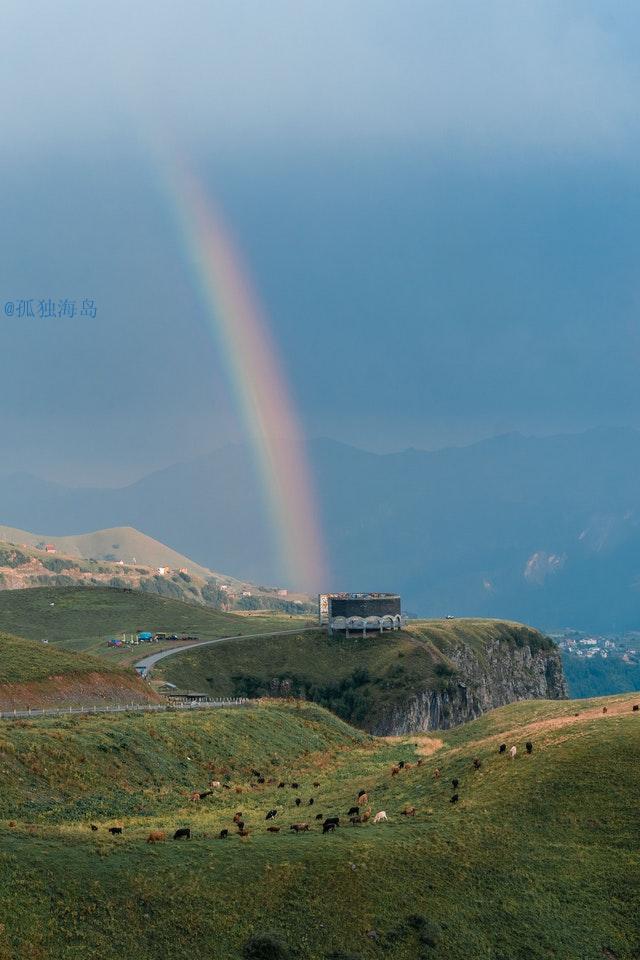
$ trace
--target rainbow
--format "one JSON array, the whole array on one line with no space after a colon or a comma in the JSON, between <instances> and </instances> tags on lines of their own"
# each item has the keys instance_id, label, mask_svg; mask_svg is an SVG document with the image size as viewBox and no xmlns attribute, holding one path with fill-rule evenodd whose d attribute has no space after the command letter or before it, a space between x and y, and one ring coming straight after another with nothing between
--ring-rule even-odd
<instances>
[{"instance_id":1,"label":"rainbow","mask_svg":"<svg viewBox=\"0 0 640 960\"><path fill-rule=\"evenodd\" d=\"M237 246L223 218L194 173L184 165L172 164L168 172L172 200L191 265L206 307L208 323L222 344L238 404L251 440L283 566L292 587L319 593L327 584L327 570L317 502L307 458L303 433L293 407L282 368L264 311L260 304Z\"/></svg>"}]
</instances>

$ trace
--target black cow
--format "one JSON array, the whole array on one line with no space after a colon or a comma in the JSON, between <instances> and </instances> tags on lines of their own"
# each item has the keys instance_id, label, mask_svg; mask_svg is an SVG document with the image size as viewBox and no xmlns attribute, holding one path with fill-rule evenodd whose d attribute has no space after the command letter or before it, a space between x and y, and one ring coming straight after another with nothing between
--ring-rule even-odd
<instances>
[{"instance_id":1,"label":"black cow","mask_svg":"<svg viewBox=\"0 0 640 960\"><path fill-rule=\"evenodd\" d=\"M357 806L352 806L349 810L347 815L350 816L359 814L359 807Z\"/></svg>"},{"instance_id":2,"label":"black cow","mask_svg":"<svg viewBox=\"0 0 640 960\"><path fill-rule=\"evenodd\" d=\"M308 805L311 806L314 804L314 798L310 798L308 802Z\"/></svg>"},{"instance_id":3,"label":"black cow","mask_svg":"<svg viewBox=\"0 0 640 960\"><path fill-rule=\"evenodd\" d=\"M277 815L277 810L275 809L271 809L267 814L265 818L265 820L269 820L274 819Z\"/></svg>"},{"instance_id":4,"label":"black cow","mask_svg":"<svg viewBox=\"0 0 640 960\"><path fill-rule=\"evenodd\" d=\"M260 772L254 769L253 768L251 772L254 777L259 778L262 776Z\"/></svg>"},{"instance_id":5,"label":"black cow","mask_svg":"<svg viewBox=\"0 0 640 960\"><path fill-rule=\"evenodd\" d=\"M531 754L533 750L533 745L531 741L527 741L525 745L526 751L529 754Z\"/></svg>"},{"instance_id":6,"label":"black cow","mask_svg":"<svg viewBox=\"0 0 640 960\"><path fill-rule=\"evenodd\" d=\"M632 712L638 712L640 709L640 705L636 704L632 706Z\"/></svg>"},{"instance_id":7,"label":"black cow","mask_svg":"<svg viewBox=\"0 0 640 960\"><path fill-rule=\"evenodd\" d=\"M362 789L358 792L358 798L359 798L366 794L367 791Z\"/></svg>"},{"instance_id":8,"label":"black cow","mask_svg":"<svg viewBox=\"0 0 640 960\"><path fill-rule=\"evenodd\" d=\"M222 829L219 834L219 839L223 839L228 837L229 832L228 829Z\"/></svg>"},{"instance_id":9,"label":"black cow","mask_svg":"<svg viewBox=\"0 0 640 960\"><path fill-rule=\"evenodd\" d=\"M454 790L454 791L458 788L459 782L459 780L455 778L453 779L452 780L452 786Z\"/></svg>"},{"instance_id":10,"label":"black cow","mask_svg":"<svg viewBox=\"0 0 640 960\"><path fill-rule=\"evenodd\" d=\"M245 822L241 820L237 822L237 827L239 832L245 831L244 830L245 826Z\"/></svg>"},{"instance_id":11,"label":"black cow","mask_svg":"<svg viewBox=\"0 0 640 960\"><path fill-rule=\"evenodd\" d=\"M279 782L281 783L278 783L278 789L281 789L285 787L287 785L283 782Z\"/></svg>"},{"instance_id":12,"label":"black cow","mask_svg":"<svg viewBox=\"0 0 640 960\"><path fill-rule=\"evenodd\" d=\"M291 788L293 789L297 789L299 788L299 784L296 782L292 782L291 784Z\"/></svg>"},{"instance_id":13,"label":"black cow","mask_svg":"<svg viewBox=\"0 0 640 960\"><path fill-rule=\"evenodd\" d=\"M295 800L295 804L298 808L301 804L301 798L296 798Z\"/></svg>"},{"instance_id":14,"label":"black cow","mask_svg":"<svg viewBox=\"0 0 640 960\"><path fill-rule=\"evenodd\" d=\"M320 820L323 819L323 815L322 813L318 813L315 817L316 820Z\"/></svg>"},{"instance_id":15,"label":"black cow","mask_svg":"<svg viewBox=\"0 0 640 960\"><path fill-rule=\"evenodd\" d=\"M116 835L124 833L123 832L123 827L114 826L113 827L109 827L108 830L112 835Z\"/></svg>"},{"instance_id":16,"label":"black cow","mask_svg":"<svg viewBox=\"0 0 640 960\"><path fill-rule=\"evenodd\" d=\"M323 834L334 831L338 825L333 821L325 821L323 825Z\"/></svg>"},{"instance_id":17,"label":"black cow","mask_svg":"<svg viewBox=\"0 0 640 960\"><path fill-rule=\"evenodd\" d=\"M257 783L259 784L263 784L265 783L265 779L264 777L260 777L257 779Z\"/></svg>"},{"instance_id":18,"label":"black cow","mask_svg":"<svg viewBox=\"0 0 640 960\"><path fill-rule=\"evenodd\" d=\"M191 839L191 832L190 828L180 828L175 831L173 838L174 840L185 839Z\"/></svg>"},{"instance_id":19,"label":"black cow","mask_svg":"<svg viewBox=\"0 0 640 960\"><path fill-rule=\"evenodd\" d=\"M501 754L506 752L507 747L506 743L504 743L499 746L499 753Z\"/></svg>"},{"instance_id":20,"label":"black cow","mask_svg":"<svg viewBox=\"0 0 640 960\"><path fill-rule=\"evenodd\" d=\"M473 763L474 767L476 770L480 769L482 764L480 759L478 758L474 758Z\"/></svg>"},{"instance_id":21,"label":"black cow","mask_svg":"<svg viewBox=\"0 0 640 960\"><path fill-rule=\"evenodd\" d=\"M92 824L91 823L90 828L92 831L96 831L98 830L98 826L94 824Z\"/></svg>"},{"instance_id":22,"label":"black cow","mask_svg":"<svg viewBox=\"0 0 640 960\"><path fill-rule=\"evenodd\" d=\"M450 799L450 803L452 803L453 804L458 802L459 800L459 796L456 792Z\"/></svg>"}]
</instances>

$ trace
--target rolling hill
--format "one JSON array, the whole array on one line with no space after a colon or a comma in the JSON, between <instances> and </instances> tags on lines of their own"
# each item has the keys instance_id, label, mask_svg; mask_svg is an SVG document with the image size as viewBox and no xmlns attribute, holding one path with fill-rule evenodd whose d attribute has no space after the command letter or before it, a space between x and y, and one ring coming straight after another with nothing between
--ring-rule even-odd
<instances>
[{"instance_id":1,"label":"rolling hill","mask_svg":"<svg viewBox=\"0 0 640 960\"><path fill-rule=\"evenodd\" d=\"M84 587L42 587L26 590L0 590L0 630L39 640L46 639L65 650L86 652L106 658L115 663L129 663L141 656L142 647L126 650L107 647L107 637L134 633L140 630L180 635L187 634L203 639L258 633L268 630L291 629L292 622L306 623L286 615L267 614L243 615L226 613L206 607L142 592L116 588ZM153 645L154 653L172 643Z\"/></svg>"},{"instance_id":2,"label":"rolling hill","mask_svg":"<svg viewBox=\"0 0 640 960\"><path fill-rule=\"evenodd\" d=\"M0 800L0 952L2 960L158 959L189 960L195 955L235 960L250 956L294 960L579 960L634 960L640 947L637 919L640 873L637 860L640 718L628 696L590 702L525 702L502 708L437 737L374 739L349 727L317 706L266 702L249 708L209 713L48 718L0 725L3 788ZM388 821L350 826L347 815L359 789L367 790L371 811L386 810ZM324 836L314 815L340 815L341 827ZM196 804L188 797L214 780L227 784ZM241 809L249 836L239 839L231 817ZM265 812L275 808L280 834L266 832ZM177 827L191 828L191 840L174 842L169 838ZM497 751L501 741L518 746L515 761ZM166 832L166 842L146 843L151 829ZM307 820L310 831L296 836L288 825ZM396 777L390 771L400 759L407 765ZM113 838L106 829L115 823L123 833ZM451 804L453 777L460 802ZM262 771L266 782L260 785L251 770ZM408 804L416 808L414 817L401 814ZM230 831L227 840L216 839L222 827ZM524 749L525 740L534 743L531 756Z\"/></svg>"},{"instance_id":3,"label":"rolling hill","mask_svg":"<svg viewBox=\"0 0 640 960\"><path fill-rule=\"evenodd\" d=\"M0 711L46 707L89 706L122 702L139 704L156 702L160 699L149 686L141 681L134 672L81 653L70 653L55 649L49 645L0 633Z\"/></svg>"},{"instance_id":4,"label":"rolling hill","mask_svg":"<svg viewBox=\"0 0 640 960\"><path fill-rule=\"evenodd\" d=\"M154 673L181 687L199 688L220 696L294 696L316 701L352 723L379 734L393 734L451 726L476 717L488 709L517 700L535 697L552 698L567 696L559 653L552 641L531 628L513 622L466 620L415 621L405 631L349 638L320 631L230 643L189 650L158 663Z\"/></svg>"}]
</instances>

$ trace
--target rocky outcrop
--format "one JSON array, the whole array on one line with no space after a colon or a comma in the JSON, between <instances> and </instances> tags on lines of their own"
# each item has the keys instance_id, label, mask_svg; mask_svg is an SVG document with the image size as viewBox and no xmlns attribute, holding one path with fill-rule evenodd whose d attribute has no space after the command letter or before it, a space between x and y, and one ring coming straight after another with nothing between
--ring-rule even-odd
<instances>
[{"instance_id":1,"label":"rocky outcrop","mask_svg":"<svg viewBox=\"0 0 640 960\"><path fill-rule=\"evenodd\" d=\"M399 735L436 729L446 729L476 718L488 710L520 700L539 698L546 699L563 699L567 697L567 687L558 648L533 649L528 645L519 645L509 640L497 639L486 642L480 656L468 645L458 646L449 653L449 659L455 670L454 675L445 682L410 696L404 703L391 706L369 726L370 732L380 735Z\"/></svg>"}]
</instances>

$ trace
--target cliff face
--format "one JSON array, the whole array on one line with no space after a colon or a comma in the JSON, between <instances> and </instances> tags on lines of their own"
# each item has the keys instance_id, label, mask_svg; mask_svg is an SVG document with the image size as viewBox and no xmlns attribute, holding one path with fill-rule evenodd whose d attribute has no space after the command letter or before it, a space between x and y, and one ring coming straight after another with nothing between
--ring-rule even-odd
<instances>
[{"instance_id":1,"label":"cliff face","mask_svg":"<svg viewBox=\"0 0 640 960\"><path fill-rule=\"evenodd\" d=\"M564 699L568 695L560 655L556 648L532 651L528 645L520 646L505 640L498 639L487 641L481 658L468 646L460 646L448 655L457 672L441 689L427 689L409 697L404 703L391 706L369 726L370 731L378 735L400 735L439 729L446 729L476 718L488 710L519 700L539 698L546 699Z\"/></svg>"}]
</instances>

